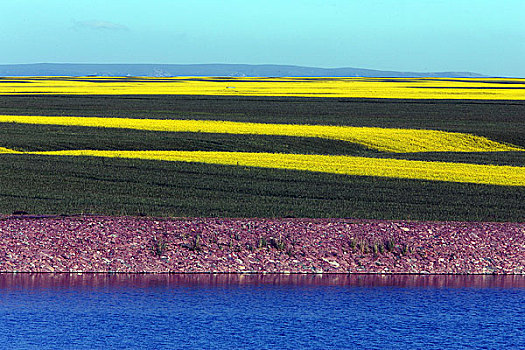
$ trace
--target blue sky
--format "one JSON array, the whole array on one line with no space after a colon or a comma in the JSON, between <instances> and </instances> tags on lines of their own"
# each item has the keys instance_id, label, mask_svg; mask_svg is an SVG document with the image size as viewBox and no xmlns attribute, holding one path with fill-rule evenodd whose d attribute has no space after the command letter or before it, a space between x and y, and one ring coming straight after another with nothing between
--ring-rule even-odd
<instances>
[{"instance_id":1,"label":"blue sky","mask_svg":"<svg viewBox=\"0 0 525 350\"><path fill-rule=\"evenodd\" d=\"M469 71L498 76L514 76L525 77L525 0L341 0L193 0L189 1L167 0L0 0L0 64L50 62L85 63L216 63L285 64L325 67L354 67L387 70L414 71Z\"/></svg>"}]
</instances>

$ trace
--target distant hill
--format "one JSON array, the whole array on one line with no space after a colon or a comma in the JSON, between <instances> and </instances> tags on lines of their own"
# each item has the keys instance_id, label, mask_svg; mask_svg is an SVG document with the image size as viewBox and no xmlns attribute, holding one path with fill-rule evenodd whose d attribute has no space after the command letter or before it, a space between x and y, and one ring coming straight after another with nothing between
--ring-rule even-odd
<instances>
[{"instance_id":1,"label":"distant hill","mask_svg":"<svg viewBox=\"0 0 525 350\"><path fill-rule=\"evenodd\" d=\"M469 72L406 72L373 70L347 67L343 68L322 68L285 65L259 65L237 64L68 64L40 63L38 64L24 64L0 65L0 76L139 76L158 77L181 76L212 76L251 77L483 77L483 75Z\"/></svg>"}]
</instances>

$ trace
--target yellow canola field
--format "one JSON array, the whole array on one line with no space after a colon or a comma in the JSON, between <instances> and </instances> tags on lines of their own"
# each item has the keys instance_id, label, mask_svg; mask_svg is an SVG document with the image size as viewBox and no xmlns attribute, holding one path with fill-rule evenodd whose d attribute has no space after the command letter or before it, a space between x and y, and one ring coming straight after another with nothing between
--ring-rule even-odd
<instances>
[{"instance_id":1,"label":"yellow canola field","mask_svg":"<svg viewBox=\"0 0 525 350\"><path fill-rule=\"evenodd\" d=\"M23 153L21 152L20 152L6 148L2 147L0 147L0 154L5 153Z\"/></svg>"},{"instance_id":2,"label":"yellow canola field","mask_svg":"<svg viewBox=\"0 0 525 350\"><path fill-rule=\"evenodd\" d=\"M404 153L415 152L486 152L509 151L524 151L524 149L515 146L503 144L482 137L469 134L427 130L366 127L315 125L275 124L198 120L169 120L147 119L84 117L17 116L0 115L0 121L5 123L12 122L16 123L74 126L120 128L157 131L240 134L271 135L322 138L346 141L363 145L372 149L388 152Z\"/></svg>"},{"instance_id":3,"label":"yellow canola field","mask_svg":"<svg viewBox=\"0 0 525 350\"><path fill-rule=\"evenodd\" d=\"M133 95L149 94L247 96L291 96L314 97L418 99L474 99L497 100L525 100L525 79L493 78L365 78L361 77L339 78L222 78L200 77L146 78L112 77L23 77L11 78L0 78L0 95L23 94L67 94L90 95Z\"/></svg>"},{"instance_id":4,"label":"yellow canola field","mask_svg":"<svg viewBox=\"0 0 525 350\"><path fill-rule=\"evenodd\" d=\"M64 156L83 156L129 158L168 161L205 163L212 164L284 169L363 176L375 176L393 178L414 179L511 186L525 186L525 167L484 165L460 163L416 161L408 160L372 158L348 156L258 153L230 152L186 151L109 151L87 150L66 150L63 151L17 152L21 154L30 154Z\"/></svg>"}]
</instances>

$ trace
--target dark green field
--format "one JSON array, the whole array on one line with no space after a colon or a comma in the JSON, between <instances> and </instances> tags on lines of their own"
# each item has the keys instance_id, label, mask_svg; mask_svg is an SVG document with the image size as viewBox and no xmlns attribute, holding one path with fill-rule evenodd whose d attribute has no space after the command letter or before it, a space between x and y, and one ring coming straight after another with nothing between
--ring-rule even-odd
<instances>
[{"instance_id":1,"label":"dark green field","mask_svg":"<svg viewBox=\"0 0 525 350\"><path fill-rule=\"evenodd\" d=\"M95 213L137 215L254 217L348 217L385 219L523 221L525 217L525 187L510 187L336 175L293 171L136 160L16 155L0 155L0 213L25 212L35 214L54 214ZM465 101L273 98L195 96L0 96L0 114L36 115L113 116L144 118L210 119L260 122L420 128L467 132L525 147L525 101ZM1 146L22 150L94 149L158 149L340 154L524 166L525 152L477 153L387 154L339 141L288 137L155 132L128 130L8 124L0 124Z\"/></svg>"}]
</instances>

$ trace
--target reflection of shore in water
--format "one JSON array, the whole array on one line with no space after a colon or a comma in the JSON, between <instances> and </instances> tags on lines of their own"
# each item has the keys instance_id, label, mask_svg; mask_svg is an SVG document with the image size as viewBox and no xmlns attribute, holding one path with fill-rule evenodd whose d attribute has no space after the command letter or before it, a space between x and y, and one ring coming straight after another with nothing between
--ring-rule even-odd
<instances>
[{"instance_id":1,"label":"reflection of shore in water","mask_svg":"<svg viewBox=\"0 0 525 350\"><path fill-rule=\"evenodd\" d=\"M32 289L49 288L53 289L104 288L171 288L194 286L210 287L217 286L306 286L375 287L424 288L525 288L525 275L375 275L365 274L361 275L335 274L85 274L51 273L47 274L31 273L16 274L2 273L0 277L0 290L19 289Z\"/></svg>"}]
</instances>

